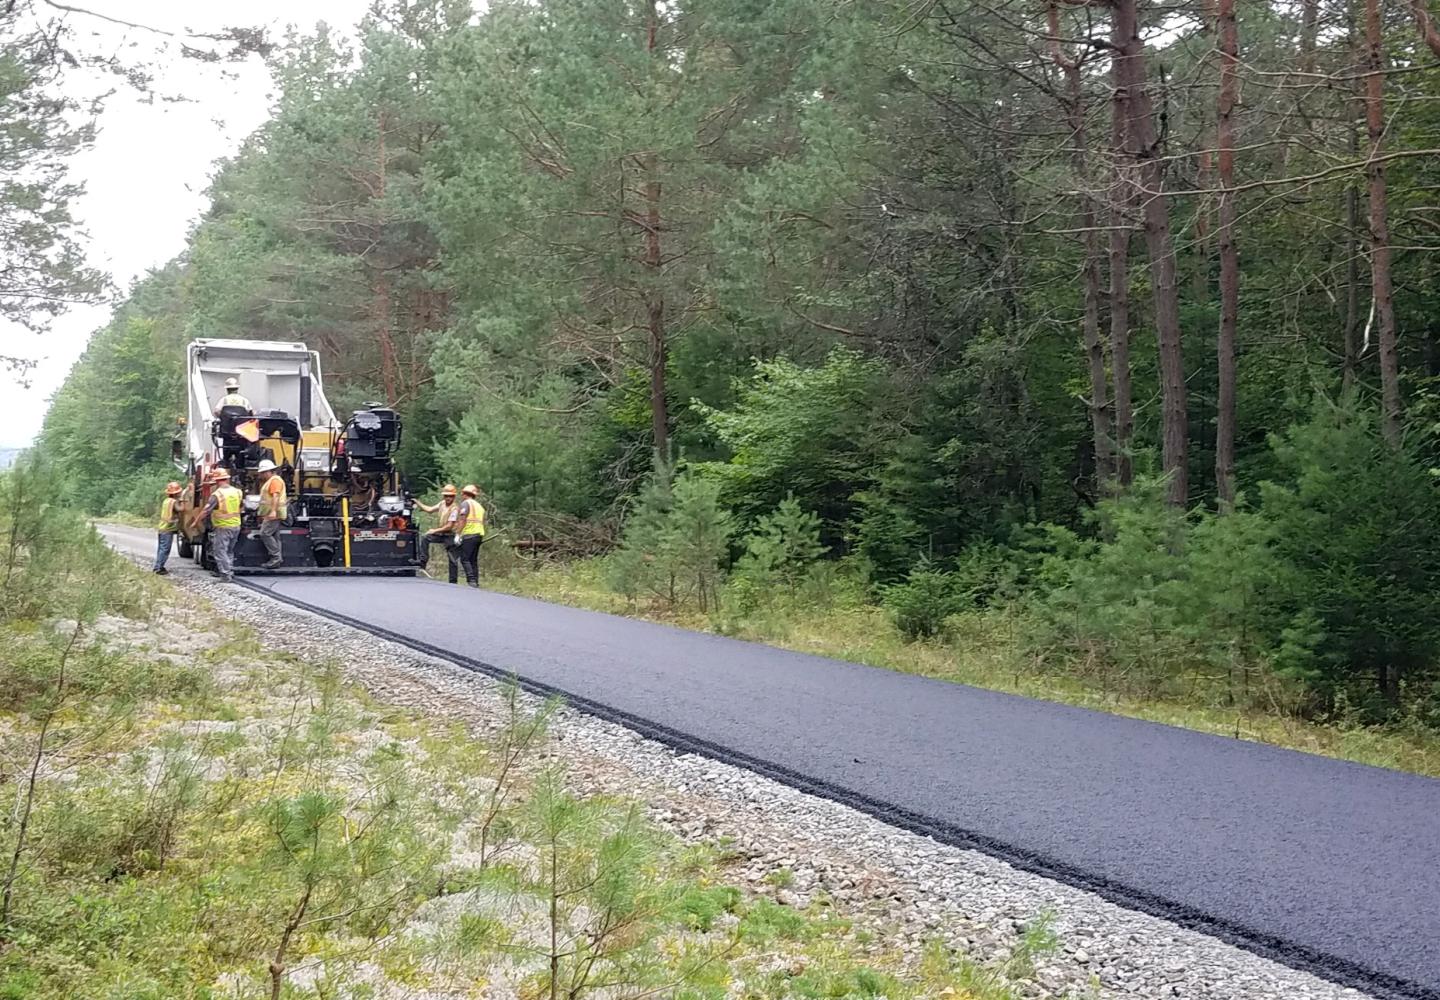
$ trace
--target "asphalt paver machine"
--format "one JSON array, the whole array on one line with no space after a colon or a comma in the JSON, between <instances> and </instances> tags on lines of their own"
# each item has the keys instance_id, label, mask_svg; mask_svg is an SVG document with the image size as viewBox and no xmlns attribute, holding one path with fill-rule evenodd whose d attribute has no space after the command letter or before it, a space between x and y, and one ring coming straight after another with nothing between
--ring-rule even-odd
<instances>
[{"instance_id":1,"label":"asphalt paver machine","mask_svg":"<svg viewBox=\"0 0 1440 1000\"><path fill-rule=\"evenodd\" d=\"M384 405L369 404L340 421L324 394L318 355L302 343L197 338L187 350L188 418L174 447L176 463L186 475L179 553L210 567L209 523L197 517L215 487L213 475L222 466L244 495L241 534L234 553L236 574L295 574L336 573L414 575L419 539L413 501L393 460L403 432L399 414ZM287 516L280 530L283 567L273 570L260 569L269 557L258 535L259 463L272 460L286 483L289 499ZM226 395L225 382L233 377L250 406L215 407Z\"/></svg>"}]
</instances>

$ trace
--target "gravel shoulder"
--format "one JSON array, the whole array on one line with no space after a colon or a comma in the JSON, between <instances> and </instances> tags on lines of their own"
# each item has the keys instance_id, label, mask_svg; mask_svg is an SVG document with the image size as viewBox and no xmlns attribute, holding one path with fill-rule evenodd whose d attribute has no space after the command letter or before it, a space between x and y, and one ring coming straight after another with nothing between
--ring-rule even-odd
<instances>
[{"instance_id":1,"label":"gravel shoulder","mask_svg":"<svg viewBox=\"0 0 1440 1000\"><path fill-rule=\"evenodd\" d=\"M1366 996L1160 919L1121 908L1092 894L1015 869L982 853L950 847L887 825L845 806L802 793L739 768L670 749L616 725L566 710L557 718L548 752L563 762L577 792L624 796L645 801L652 817L688 841L723 846L735 878L786 906L803 907L822 901L855 916L857 949L901 946L916 962L927 941L941 940L980 959L1001 960L1036 921L1048 915L1060 940L1059 949L1038 959L1027 993L1043 997L1152 998L1166 997L1309 1000ZM495 717L504 692L499 682L241 589L213 584L205 575L186 571L175 573L176 583L205 596L227 617L252 625L268 647L302 656L335 658L347 677L384 701L473 725ZM134 552L140 541L120 537L121 547Z\"/></svg>"}]
</instances>

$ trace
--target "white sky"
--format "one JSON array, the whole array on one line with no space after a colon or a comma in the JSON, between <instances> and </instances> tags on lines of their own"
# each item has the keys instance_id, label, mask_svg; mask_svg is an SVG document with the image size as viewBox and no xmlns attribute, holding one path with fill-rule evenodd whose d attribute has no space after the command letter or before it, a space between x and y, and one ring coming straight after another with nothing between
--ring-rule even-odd
<instances>
[{"instance_id":1,"label":"white sky","mask_svg":"<svg viewBox=\"0 0 1440 1000\"><path fill-rule=\"evenodd\" d=\"M189 228L207 204L203 196L217 160L232 154L242 140L268 117L272 82L257 57L244 64L207 64L174 55L156 86L163 93L184 93L188 102L144 104L123 89L110 99L99 121L100 134L93 148L74 157L72 177L85 183L86 195L72 208L88 234L91 263L109 273L122 297L134 279L183 251ZM40 338L19 327L0 326L1 353L39 360L26 389L0 371L0 447L28 445L39 430L49 400L85 347L92 332L107 321L111 306L74 308L56 321L50 333ZM76 4L107 15L168 30L212 31L226 25L268 26L274 39L282 38L287 24L308 32L319 20L348 31L368 10L368 0L250 0L235 4L204 0L95 0ZM136 51L153 51L155 36L71 15L78 34L97 33L96 47L115 46L123 55L127 42L136 42ZM77 81L76 94L93 93L95 80Z\"/></svg>"}]
</instances>

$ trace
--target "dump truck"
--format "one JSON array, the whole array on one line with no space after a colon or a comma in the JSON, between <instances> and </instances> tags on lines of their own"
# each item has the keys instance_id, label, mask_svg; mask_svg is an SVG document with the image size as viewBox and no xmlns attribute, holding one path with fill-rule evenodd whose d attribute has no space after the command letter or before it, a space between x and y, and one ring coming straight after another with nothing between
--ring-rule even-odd
<instances>
[{"instance_id":1,"label":"dump truck","mask_svg":"<svg viewBox=\"0 0 1440 1000\"><path fill-rule=\"evenodd\" d=\"M185 477L179 553L213 569L209 521L198 516L215 487L214 473L223 466L244 496L241 531L234 557L236 574L415 574L419 537L413 500L394 461L402 436L402 421L394 408L368 403L341 421L324 394L319 356L302 343L197 338L187 348L187 415L172 454ZM266 459L274 462L289 491L288 513L280 532L283 567L269 571L260 567L269 558L259 537L259 464ZM218 407L232 377L250 405Z\"/></svg>"}]
</instances>

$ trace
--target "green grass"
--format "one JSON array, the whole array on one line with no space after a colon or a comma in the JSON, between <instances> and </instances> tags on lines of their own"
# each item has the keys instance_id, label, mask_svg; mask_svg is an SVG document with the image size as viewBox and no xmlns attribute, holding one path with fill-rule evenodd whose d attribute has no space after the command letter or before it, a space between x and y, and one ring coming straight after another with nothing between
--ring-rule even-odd
<instances>
[{"instance_id":1,"label":"green grass","mask_svg":"<svg viewBox=\"0 0 1440 1000\"><path fill-rule=\"evenodd\" d=\"M1013 622L1001 613L974 613L953 617L945 639L905 643L884 609L854 600L841 600L833 608L784 609L748 616L713 616L651 602L632 602L607 587L598 559L569 564L542 563L535 567L507 567L510 572L486 576L486 584L496 589L562 604L658 621L699 631L719 632L788 649L1005 692L1363 763L1440 777L1440 734L1422 729L1327 725L1285 714L1226 705L1213 684L1194 684L1193 689L1152 694L1129 691L1100 677L1082 677L1024 656L1018 651Z\"/></svg>"}]
</instances>

